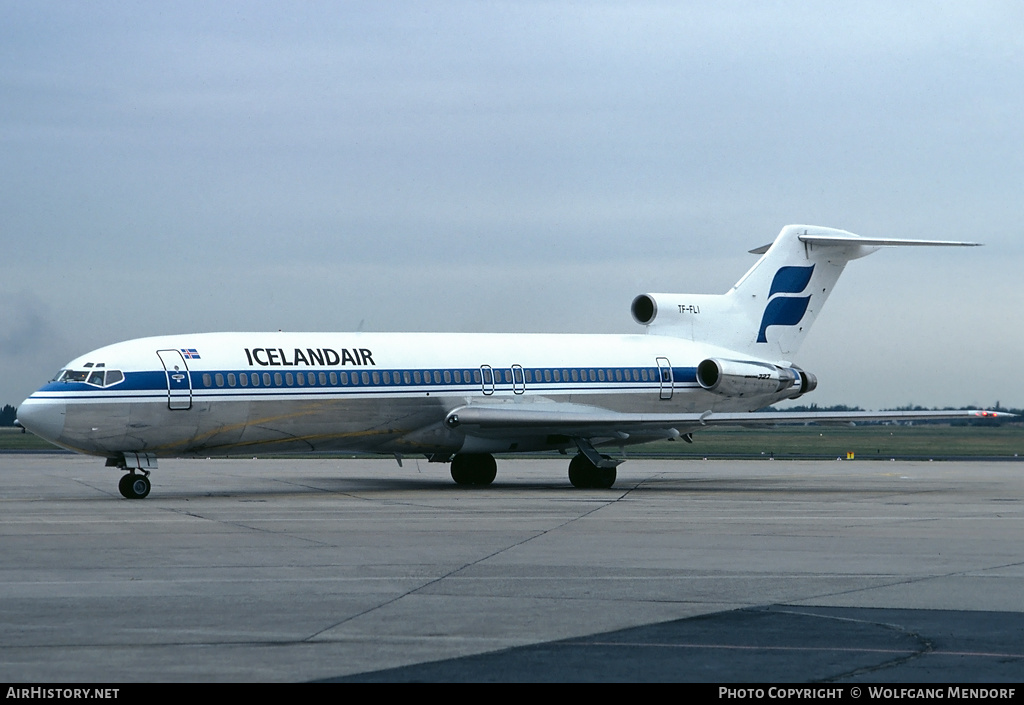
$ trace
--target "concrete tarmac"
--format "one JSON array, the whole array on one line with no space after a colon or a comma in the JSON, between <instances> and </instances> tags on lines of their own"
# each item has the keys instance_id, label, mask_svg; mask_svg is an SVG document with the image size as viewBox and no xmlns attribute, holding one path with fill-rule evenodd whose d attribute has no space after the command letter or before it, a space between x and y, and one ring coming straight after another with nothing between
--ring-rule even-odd
<instances>
[{"instance_id":1,"label":"concrete tarmac","mask_svg":"<svg viewBox=\"0 0 1024 705\"><path fill-rule=\"evenodd\" d=\"M612 490L575 490L566 481L567 460L500 460L496 484L480 490L453 485L446 466L408 459L402 469L392 460L161 460L148 500L124 501L115 487L120 474L93 457L3 454L0 460L0 682L72 682L390 680L822 682L973 681L1022 680L1024 667L1024 466L1018 463L832 461L828 462L632 460L619 467L619 479Z\"/></svg>"}]
</instances>

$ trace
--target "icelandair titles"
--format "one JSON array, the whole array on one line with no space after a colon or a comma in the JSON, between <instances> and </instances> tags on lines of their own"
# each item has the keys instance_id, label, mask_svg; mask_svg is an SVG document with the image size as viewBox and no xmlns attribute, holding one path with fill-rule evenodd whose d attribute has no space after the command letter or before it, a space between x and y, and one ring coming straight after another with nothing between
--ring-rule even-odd
<instances>
[{"instance_id":1,"label":"icelandair titles","mask_svg":"<svg viewBox=\"0 0 1024 705\"><path fill-rule=\"evenodd\" d=\"M303 349L294 349L290 353L280 348L245 348L245 352L250 366L338 366L351 365L355 366L376 365L372 357L372 351L368 349L343 349L339 352L329 348Z\"/></svg>"}]
</instances>

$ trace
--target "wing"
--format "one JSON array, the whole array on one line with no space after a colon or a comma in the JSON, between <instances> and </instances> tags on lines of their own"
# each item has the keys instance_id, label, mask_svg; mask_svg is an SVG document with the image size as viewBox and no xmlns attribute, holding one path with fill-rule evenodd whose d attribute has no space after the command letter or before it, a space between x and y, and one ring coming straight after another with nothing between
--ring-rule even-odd
<instances>
[{"instance_id":1,"label":"wing","mask_svg":"<svg viewBox=\"0 0 1024 705\"><path fill-rule=\"evenodd\" d=\"M541 432L583 439L597 438L626 440L636 435L646 438L674 438L701 428L716 426L756 426L809 423L838 423L849 424L861 421L1013 418L1013 413L981 410L870 412L862 411L838 412L720 412L706 411L702 413L621 413L584 405L552 403L517 403L486 405L467 405L451 411L444 422L451 428L459 428L468 432L480 432L484 435L508 435L525 431Z\"/></svg>"}]
</instances>

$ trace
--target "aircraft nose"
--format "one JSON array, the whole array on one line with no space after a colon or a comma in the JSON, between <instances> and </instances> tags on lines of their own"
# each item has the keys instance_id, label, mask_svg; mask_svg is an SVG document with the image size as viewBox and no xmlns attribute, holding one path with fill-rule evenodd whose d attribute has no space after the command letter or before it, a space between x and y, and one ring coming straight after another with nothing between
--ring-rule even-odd
<instances>
[{"instance_id":1,"label":"aircraft nose","mask_svg":"<svg viewBox=\"0 0 1024 705\"><path fill-rule=\"evenodd\" d=\"M17 411L18 420L25 428L38 436L50 441L56 442L63 433L65 421L66 404L62 402L29 398L24 401Z\"/></svg>"}]
</instances>

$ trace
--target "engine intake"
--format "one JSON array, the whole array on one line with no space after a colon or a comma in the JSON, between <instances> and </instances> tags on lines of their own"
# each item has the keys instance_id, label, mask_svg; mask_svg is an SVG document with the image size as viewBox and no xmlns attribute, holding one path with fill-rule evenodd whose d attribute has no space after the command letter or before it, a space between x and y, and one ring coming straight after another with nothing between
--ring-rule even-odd
<instances>
[{"instance_id":1,"label":"engine intake","mask_svg":"<svg viewBox=\"0 0 1024 705\"><path fill-rule=\"evenodd\" d=\"M631 313L635 321L643 325L647 325L653 322L657 315L658 309L656 300L650 294L642 294L635 297L631 305Z\"/></svg>"}]
</instances>

